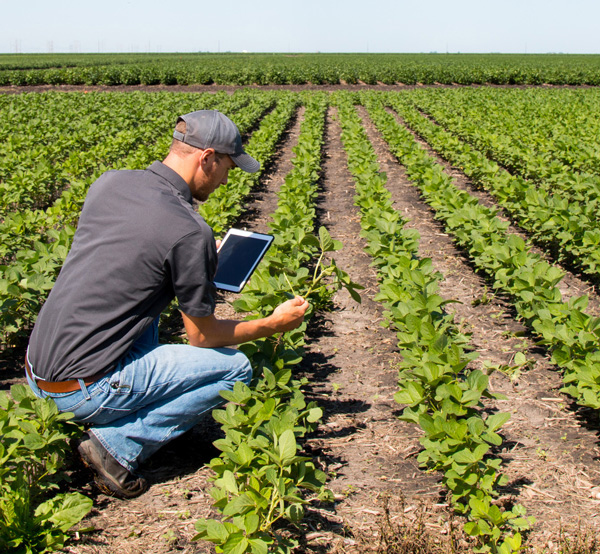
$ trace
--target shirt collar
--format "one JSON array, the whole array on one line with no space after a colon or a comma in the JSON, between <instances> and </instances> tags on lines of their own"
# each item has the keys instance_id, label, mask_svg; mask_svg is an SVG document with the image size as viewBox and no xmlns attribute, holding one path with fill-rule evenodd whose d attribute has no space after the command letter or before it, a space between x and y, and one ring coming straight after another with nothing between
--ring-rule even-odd
<instances>
[{"instance_id":1,"label":"shirt collar","mask_svg":"<svg viewBox=\"0 0 600 554\"><path fill-rule=\"evenodd\" d=\"M178 191L179 191L188 203L192 204L193 200L189 186L183 178L175 171L160 161L157 161L147 168L167 181Z\"/></svg>"}]
</instances>

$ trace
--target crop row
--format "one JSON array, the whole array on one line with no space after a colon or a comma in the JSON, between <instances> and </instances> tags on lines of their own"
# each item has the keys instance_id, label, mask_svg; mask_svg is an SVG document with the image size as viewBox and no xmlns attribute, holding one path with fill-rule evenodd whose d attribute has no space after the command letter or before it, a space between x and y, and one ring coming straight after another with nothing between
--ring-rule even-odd
<instances>
[{"instance_id":1,"label":"crop row","mask_svg":"<svg viewBox=\"0 0 600 554\"><path fill-rule=\"evenodd\" d=\"M212 412L226 436L214 443L223 453L209 463L215 473L211 492L222 519L198 520L196 538L214 542L218 552L287 553L298 544L290 537L285 537L272 527L282 518L297 523L303 518L306 501L302 491L316 493L321 500L331 498L324 486L326 477L309 458L298 455L300 447L298 441L316 426L323 412L313 403L307 405L301 388L308 380L292 379L292 367L301 360L307 322L314 312L325 305L333 292L348 277L332 263L328 267L323 264L324 253L340 248L340 244L332 239L323 227L316 238L313 233L317 187L320 170L325 114L327 103L325 96L314 96L307 104L292 168L278 194L279 202L270 226L277 239L241 297L234 302L236 309L252 313L252 317L265 316L291 294L302 294L311 304L306 321L297 329L280 336L246 344L241 347L253 364L254 378L250 388L238 382L232 392L222 392L223 397L229 401L225 409ZM325 276L335 276L336 280L323 281ZM307 263L314 266L310 272Z\"/></svg>"},{"instance_id":2,"label":"crop row","mask_svg":"<svg viewBox=\"0 0 600 554\"><path fill-rule=\"evenodd\" d=\"M75 225L89 185L103 172L114 167L137 169L143 168L153 156L161 155L157 145L166 149L169 128L173 125L173 110L188 109L193 105L208 108L223 105L239 110L247 103L242 100L238 105L227 102L227 96L187 97L170 98L163 96L155 96L156 103L142 102L143 94L136 98L138 104L144 106L138 123L111 136L96 135L96 141L86 150L71 152L65 163L65 177L69 182L69 187L49 208L28 210L20 206L18 211L6 215L0 227L0 235L4 236L0 249L0 258L9 263L18 251L33 244L47 229L57 229L65 225ZM113 104L113 110L102 114L107 121L120 115L121 111L135 110L135 106L117 96ZM54 107L65 115L71 115L68 104L69 95L61 95L57 98L59 105ZM57 163L57 171L63 171L62 164ZM63 101L67 101L67 108L62 107Z\"/></svg>"},{"instance_id":3,"label":"crop row","mask_svg":"<svg viewBox=\"0 0 600 554\"><path fill-rule=\"evenodd\" d=\"M564 302L557 285L564 275L562 271L541 259L539 255L529 252L523 238L507 232L508 224L498 219L494 210L484 207L474 198L454 185L451 178L416 142L412 134L380 105L371 104L368 111L395 155L406 168L409 176L458 243L466 250L476 266L491 277L494 288L504 292L513 298L515 309L524 324L539 336L542 343L548 345L552 355L552 361L563 370L565 386L562 390L574 397L579 404L600 410L600 318L591 316L584 311L588 301L587 297L576 297Z\"/></svg>"},{"instance_id":4,"label":"crop row","mask_svg":"<svg viewBox=\"0 0 600 554\"><path fill-rule=\"evenodd\" d=\"M436 95L415 94L410 97L421 110L452 134L471 145L514 175L527 179L529 185L537 188L547 194L558 194L572 202L597 203L600 196L600 151L596 139L600 130L600 98L595 91L564 91L558 96L557 91L533 90L519 99L513 96L514 91L498 91L491 93L455 95L443 95L442 103L436 102ZM503 109L509 110L510 117L499 118ZM468 98L474 104L465 109L463 103Z\"/></svg>"},{"instance_id":5,"label":"crop row","mask_svg":"<svg viewBox=\"0 0 600 554\"><path fill-rule=\"evenodd\" d=\"M202 520L197 523L198 537L214 541L218 551L265 553L269 551L290 552L295 543L272 530L273 524L282 518L296 522L302 519L305 501L301 491L317 492L319 499L328 499L330 494L324 487L326 477L308 458L298 455L298 441L308 431L314 428L322 413L315 405L306 403L301 387L307 381L292 379L292 367L300 360L306 327L306 321L301 328L277 337L247 344L242 347L251 360L255 373L251 389L239 382L233 390L221 393L228 402L227 409L214 411L215 417L223 426L226 436L215 443L224 453L210 463L215 471L213 497L225 520ZM294 288L311 302L310 314L327 304L333 293L342 284L351 285L347 275L332 263L324 264L324 254L341 247L322 227L317 236L312 235L327 100L323 95L310 97L293 162L294 167L280 191L279 207L273 218L272 228L278 228L278 241L240 302L244 311L248 311L248 301L256 315L266 315L290 294L288 287ZM298 96L289 94L263 121L250 140L248 151L264 155L261 161L267 161L276 149L276 136L281 136L299 102ZM234 180L224 189L232 189L240 203L247 192L244 181ZM221 213L221 226L232 222L240 213L237 205ZM280 275L282 263L287 271L285 280L278 281L272 274ZM299 201L305 210L294 209ZM305 266L311 259L311 273Z\"/></svg>"},{"instance_id":6,"label":"crop row","mask_svg":"<svg viewBox=\"0 0 600 554\"><path fill-rule=\"evenodd\" d=\"M122 167L141 168L165 153L172 125L171 116L160 115L197 108L219 106L235 116L242 130L249 130L267 109L271 108L276 97L281 104L271 115L263 119L264 133L272 137L264 153L255 150L251 140L248 146L266 164L285 125L284 121L292 109L283 93L255 93L248 91L230 98L226 95L132 95L144 109L141 115L145 123L118 132L106 141L99 141L85 152L71 153L68 158L70 186L48 210L24 210L8 215L0 226L3 279L0 283L1 321L5 342L17 333L23 333L41 304L66 254L87 187L100 173L114 164ZM500 190L504 202L518 202L522 220L530 219L542 235L557 228L561 231L554 238L567 253L585 248L588 253L588 267L595 259L599 238L594 228L593 214L587 214L585 220L579 220L573 204L556 196L546 199L533 188L525 189L517 178L505 172L467 145L459 144L443 130L407 106L403 99L411 100L417 93L385 95L386 101L392 102L415 127L419 121L419 131L432 141L437 137L436 148L456 156L455 160L475 179L486 179ZM29 132L40 126L46 117L35 95L26 95L27 104L39 108L37 118L26 109L19 109L18 97L1 97L0 105ZM201 209L208 220L218 222L218 214L225 211L227 204L236 206L252 184L248 182L238 198L219 193L214 196L215 204L208 203ZM51 106L60 98L66 103L64 120L73 121L77 119L68 112L85 98L95 106L105 105L105 97L101 95L64 94L47 96L52 99ZM107 111L97 110L104 118L120 119L120 110ZM545 297L553 299L556 269L552 269L551 287ZM579 90L577 96L593 101L594 94ZM105 128L105 121L100 118L92 123L100 129ZM129 110L131 103L123 98L121 108ZM446 96L444 91L432 91L432 97ZM552 212L541 210L549 205L556 209ZM566 221L560 226L556 223L560 216ZM590 327L583 315L583 329ZM503 256L504 241L497 257ZM358 102L367 92L355 96ZM531 208L535 196L535 209Z\"/></svg>"},{"instance_id":7,"label":"crop row","mask_svg":"<svg viewBox=\"0 0 600 554\"><path fill-rule=\"evenodd\" d=\"M26 335L27 331L51 287L68 251L83 201L89 185L105 170L111 168L104 165L102 154L121 167L140 169L147 167L153 160L162 159L167 151L175 113L182 113L193 109L218 107L229 113L236 114L242 111L238 118L243 132L253 128L264 113L275 101L270 95L262 96L250 103L243 93L239 96L188 95L171 97L162 95L161 109L143 124L123 132L122 141L114 140L94 146L87 157L85 153L80 153L81 166L73 175L70 186L48 210L23 211L7 217L0 227L0 233L3 237L0 253L5 264L1 266L3 278L0 282L0 328L3 344L9 343L19 336Z\"/></svg>"},{"instance_id":8,"label":"crop row","mask_svg":"<svg viewBox=\"0 0 600 554\"><path fill-rule=\"evenodd\" d=\"M12 106L4 105L1 113L6 114L0 134L6 134L0 146L0 219L4 218L9 211L47 207L51 201L77 174L83 160L86 170L90 168L90 160L94 158L94 146L98 144L98 138L102 136L102 142L108 144L121 139L123 133L133 129L151 116L150 103L141 102L139 95L113 97L92 93L92 97L58 94L17 96L7 97L13 100ZM86 159L82 160L82 153L86 153ZM115 155L120 154L118 150L113 150Z\"/></svg>"},{"instance_id":9,"label":"crop row","mask_svg":"<svg viewBox=\"0 0 600 554\"><path fill-rule=\"evenodd\" d=\"M481 418L481 399L492 396L485 374L468 366L472 359L466 338L457 332L437 292L438 275L432 270L430 261L417 259L418 235L403 228L404 221L391 207L385 181L353 105L363 103L392 150L455 239L468 252L476 266L489 275L494 287L513 297L518 315L548 346L555 364L564 370L565 389L583 405L600 409L600 320L585 313L586 297L563 301L557 286L564 273L529 252L525 241L507 233L507 225L463 191L458 190L439 165L419 147L410 131L384 106L392 106L438 150L453 158L474 179L504 185L499 197L520 199L523 211L536 189L518 189L520 180L419 113L411 103L419 95L367 93L335 95L349 167L355 179L364 237L379 271L380 289L377 299L384 303L389 324L395 329L403 356L397 400L406 406L403 417L420 425L425 434L419 459L424 467L441 471L455 508L469 519L464 529L492 551L507 552L519 548L518 530L528 525L519 506L503 513L491 501L503 482L499 460L489 456L490 445L499 445L498 429L506 420L506 413ZM174 113L215 106L233 117L244 134L252 132L245 148L262 163L262 172L251 175L232 171L230 182L199 208L218 236L240 216L245 199L276 155L279 142L301 103L307 105L292 169L281 189L279 206L270 227L277 240L242 297L235 302L235 308L261 316L291 294L307 295L314 310L326 307L335 288L344 285L357 300L356 286L333 261L325 265L325 254L341 247L323 228L314 236L315 198L323 145L323 127L328 98L324 93L258 93L246 91L232 95L135 95L143 122L133 127L120 123L104 142L90 139L107 128L105 118L135 119L121 110L137 113L136 103L124 98L120 108L84 111L94 131L87 132L84 125L72 128L85 151L64 155L55 149L51 155L57 167L68 163L68 187L48 209L8 213L0 226L2 266L0 327L7 343L26 331L52 283L68 250L87 187L101 172L113 166L140 169L167 153ZM210 539L226 551L266 552L268 548L292 548L271 528L280 518L298 522L304 512L303 488L326 497L324 478L311 461L299 455L299 441L322 415L315 405L307 405L290 368L301 359L305 326L293 333L243 346L257 373L252 388L239 385L224 397L230 401L226 409L214 413L227 435L218 445L223 454L211 464L216 473L214 499L225 521L198 522L199 537ZM38 127L27 109L18 110L19 102L0 97L0 110L5 109L31 133ZM75 117L67 112L86 97L95 106L105 105L104 95L65 95L65 120ZM12 136L2 126L0 146ZM562 238L572 248L577 241L571 236ZM14 139L28 148L25 136ZM590 238L591 220L584 232Z\"/></svg>"},{"instance_id":10,"label":"crop row","mask_svg":"<svg viewBox=\"0 0 600 554\"><path fill-rule=\"evenodd\" d=\"M381 82L387 84L474 84L579 84L600 85L600 75L597 69L597 56L551 55L396 54L218 54L184 54L174 55L128 55L48 56L24 56L21 66L16 55L8 59L0 57L0 86L12 85L25 86L46 84L57 85L157 85L222 84L229 85L306 84L365 83L375 85Z\"/></svg>"},{"instance_id":11,"label":"crop row","mask_svg":"<svg viewBox=\"0 0 600 554\"><path fill-rule=\"evenodd\" d=\"M525 90L476 88L471 89L427 91L416 91L411 97L419 107L428 113L450 130L483 150L487 150L507 169L514 170L529 179L538 180L567 173L589 173L597 175L600 171L600 151L596 141L600 128L600 96L596 89L529 89Z\"/></svg>"},{"instance_id":12,"label":"crop row","mask_svg":"<svg viewBox=\"0 0 600 554\"><path fill-rule=\"evenodd\" d=\"M470 370L467 366L477 355L469 351L468 339L455 328L451 316L444 311L444 305L450 302L437 294L437 282L443 277L432 269L431 260L417 258L419 238L417 231L403 228L405 223L393 207L386 186L386 175L380 172L377 158L354 106L342 99L339 104L342 139L348 158L348 166L355 180L356 191L355 202L360 208L362 233L367 243L367 252L372 256L378 272L379 292L375 298L384 304L389 325L396 330L403 361L400 366L399 384L400 390L395 396L396 401L406 406L402 418L419 425L424 432L421 442L423 449L417 458L424 469L442 472L444 485L450 490L453 508L468 519L464 528L469 535L477 537L481 551L506 553L519 551L522 539L518 531L528 528L530 522L523 517L525 511L520 505L502 512L492 501L498 494L498 488L506 484L507 478L500 473L501 459L489 456L490 446L500 446L502 439L496 432L510 418L509 414L499 413L482 418L482 398L499 398L488 389L488 377L479 370Z\"/></svg>"},{"instance_id":13,"label":"crop row","mask_svg":"<svg viewBox=\"0 0 600 554\"><path fill-rule=\"evenodd\" d=\"M516 220L520 226L528 231L537 242L546 246L562 261L566 260L596 281L600 280L600 229L597 216L600 205L600 197L590 198L585 201L577 201L555 191L552 185L536 187L522 177L510 173L468 144L463 142L417 112L414 107L395 98L389 102L411 127L430 143L432 147L453 164L460 167L473 182L491 192L497 200ZM568 177L563 174L564 178L568 185Z\"/></svg>"}]
</instances>

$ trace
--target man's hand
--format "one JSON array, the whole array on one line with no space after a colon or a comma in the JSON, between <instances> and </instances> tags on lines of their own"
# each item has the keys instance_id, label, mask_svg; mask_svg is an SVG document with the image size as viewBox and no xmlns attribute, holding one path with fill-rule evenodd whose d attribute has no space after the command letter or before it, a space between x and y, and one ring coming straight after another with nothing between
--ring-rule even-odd
<instances>
[{"instance_id":1,"label":"man's hand","mask_svg":"<svg viewBox=\"0 0 600 554\"><path fill-rule=\"evenodd\" d=\"M310 304L303 298L297 295L296 297L285 302L276 308L270 317L272 317L276 328L276 332L283 332L292 330L300 326L303 321L306 312Z\"/></svg>"},{"instance_id":2,"label":"man's hand","mask_svg":"<svg viewBox=\"0 0 600 554\"><path fill-rule=\"evenodd\" d=\"M222 320L212 315L204 317L196 317L182 313L185 328L191 345L210 348L240 344L248 341L267 337L277 333L293 330L301 325L309 303L301 297L297 296L276 307L272 314L264 318L244 321Z\"/></svg>"}]
</instances>

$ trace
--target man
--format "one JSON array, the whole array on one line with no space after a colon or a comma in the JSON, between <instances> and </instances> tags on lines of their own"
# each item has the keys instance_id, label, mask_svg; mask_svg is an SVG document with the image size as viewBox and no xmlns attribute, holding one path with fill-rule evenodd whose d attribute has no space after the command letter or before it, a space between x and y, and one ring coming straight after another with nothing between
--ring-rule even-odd
<instances>
[{"instance_id":1,"label":"man","mask_svg":"<svg viewBox=\"0 0 600 554\"><path fill-rule=\"evenodd\" d=\"M70 251L53 288L38 317L30 341L26 362L28 383L39 397L53 397L60 410L73 412L78 421L91 425L87 436L78 447L84 462L96 472L96 482L104 492L123 498L133 498L148 489L146 479L135 474L138 464L166 443L193 427L201 414L222 403L219 391L232 388L237 380L249 383L252 369L246 357L236 349L222 348L294 329L302 323L308 303L299 296L280 305L266 318L247 321L224 320L216 317L213 279L217 268L217 252L212 230L192 206L192 198L203 201L219 186L226 183L229 171L236 167L248 172L257 172L260 164L243 151L240 134L234 123L218 111L201 110L179 117L168 157L142 171L107 171L89 189ZM159 345L158 340L158 316L177 297L190 345Z\"/></svg>"}]
</instances>

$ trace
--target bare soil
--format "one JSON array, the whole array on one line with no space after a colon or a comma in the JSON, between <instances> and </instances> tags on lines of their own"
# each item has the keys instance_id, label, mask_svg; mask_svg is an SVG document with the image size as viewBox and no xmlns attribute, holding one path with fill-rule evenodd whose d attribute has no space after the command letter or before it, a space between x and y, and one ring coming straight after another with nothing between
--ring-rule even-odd
<instances>
[{"instance_id":1,"label":"bare soil","mask_svg":"<svg viewBox=\"0 0 600 554\"><path fill-rule=\"evenodd\" d=\"M401 358L393 332L383 327L382 305L374 300L378 283L360 234L359 213L353 202L354 188L340 139L340 129L332 108L328 114L318 210L318 224L327 226L333 237L343 242L344 248L334 255L336 262L365 287L358 305L344 291L335 296L333 312L320 315L311 323L307 355L297 371L310 379L305 393L325 410L322 423L303 447L330 475L330 487L335 495L335 504L309 509L300 531L301 553L423 552L469 552L468 543L458 530L461 521L451 514L438 475L425 473L418 468L419 428L399 420L400 408L392 399L397 387L396 364ZM600 498L592 496L600 491L600 425L597 413L578 407L560 393L561 379L547 355L516 319L509 300L491 292L490 284L473 267L436 220L365 113L361 112L368 135L375 149L396 208L421 235L420 256L431 258L436 269L444 275L439 294L460 302L449 306L459 327L472 333L472 345L480 354L476 368L486 360L498 365L510 364L517 351L525 352L532 365L513 374L492 373L491 388L506 395L507 400L490 402L485 409L511 412L512 418L503 428L504 442L498 453L510 482L501 493L500 503L520 502L537 521L528 537L531 552L558 552L566 534L575 537L600 535ZM204 423L158 452L141 468L152 484L148 492L135 500L123 501L102 495L90 484L91 475L74 456L71 487L94 498L94 508L64 552L75 554L146 554L215 552L210 544L193 542L195 520L216 515L211 506L208 461L218 453L211 443L221 435L217 424L208 415ZM297 140L304 112L299 111L279 150L279 155L247 202L246 212L237 225L264 232L276 204L276 192L291 168L292 148ZM22 351L17 349L0 353L0 389L22 381ZM565 294L592 293L592 310L597 310L599 300L587 284L568 274ZM438 159L463 188L473 189L461 172ZM233 315L226 296L217 307L219 316ZM491 196L473 190L485 202L493 203Z\"/></svg>"}]
</instances>

